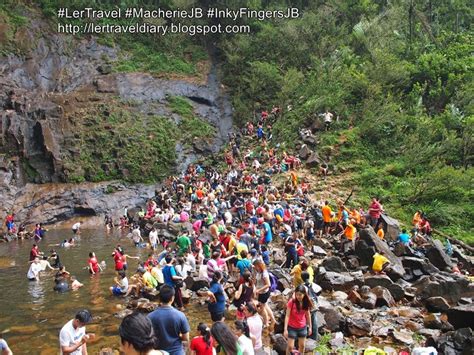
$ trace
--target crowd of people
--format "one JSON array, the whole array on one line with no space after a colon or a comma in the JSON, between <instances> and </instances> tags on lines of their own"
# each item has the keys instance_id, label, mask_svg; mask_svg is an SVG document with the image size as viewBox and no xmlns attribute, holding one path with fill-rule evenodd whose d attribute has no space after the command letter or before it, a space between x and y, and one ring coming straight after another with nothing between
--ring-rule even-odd
<instances>
[{"instance_id":1,"label":"crowd of people","mask_svg":"<svg viewBox=\"0 0 474 355\"><path fill-rule=\"evenodd\" d=\"M354 248L359 229L371 224L380 239L386 239L382 217L384 210L379 199L373 198L366 211L358 207L348 208L348 201L315 201L307 178L299 176L300 162L298 158L270 144L272 139L271 128L280 111L277 107L269 112L263 111L256 122L248 122L243 131L229 134L229 148L223 155L224 169L193 163L179 176L171 177L140 212L122 216L116 226L110 216L106 216L105 225L108 230L116 227L129 234L131 246L149 248L148 259L139 261L137 272L130 274L127 258L136 258L126 254L122 246L118 244L112 254L116 276L110 289L111 294L118 297L136 297L159 289L160 307L148 315L134 313L124 318L119 330L122 351L126 354L184 354L187 346L193 354L213 354L216 348L226 354L264 354L264 331L272 332L277 321L268 302L277 285L277 279L270 269L274 266L273 249L283 249L287 259L280 266L289 270L295 288L288 299L284 324L284 335L288 340L287 354L304 353L306 337L317 339L318 329L316 314L317 300L314 284L314 272L311 261L303 256L317 238L325 238L340 245L339 253L345 253ZM182 293L190 274L208 281L208 286L198 291L198 296L205 298L212 325L199 324L197 337L191 339ZM61 292L83 286L77 279L70 280L70 275L60 261L57 251L53 249L49 256L42 255L35 243L30 254L30 265L27 276L30 281L38 280L41 271L48 267L57 270L54 288ZM85 333L85 326L92 318L89 312L84 310L64 326L59 337L63 354L80 354L95 337ZM398 241L409 247L421 247L431 236L431 226L421 211L416 211L411 237L404 229ZM373 273L383 273L391 264L382 252L374 255ZM86 266L92 276L101 272L102 266L92 250ZM73 225L74 237L61 243L60 247L71 247L80 233L81 223ZM231 328L226 320L226 313L231 303L236 310L236 322ZM286 172L287 180L280 186L274 185L273 175ZM44 238L44 227L37 225L32 237L38 242ZM15 231L14 215L9 215L7 226L9 231ZM233 284L236 291L230 299L226 291L228 284ZM178 231L174 239L162 230ZM333 120L327 111L325 121Z\"/></svg>"}]
</instances>

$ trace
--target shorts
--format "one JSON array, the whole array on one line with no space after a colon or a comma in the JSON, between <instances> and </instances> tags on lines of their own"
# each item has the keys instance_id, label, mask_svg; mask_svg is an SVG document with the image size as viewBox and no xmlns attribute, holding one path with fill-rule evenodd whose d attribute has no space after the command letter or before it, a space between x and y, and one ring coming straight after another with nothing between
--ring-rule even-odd
<instances>
[{"instance_id":1,"label":"shorts","mask_svg":"<svg viewBox=\"0 0 474 355\"><path fill-rule=\"evenodd\" d=\"M73 234L77 234L78 230L79 229L72 229L73 233Z\"/></svg>"},{"instance_id":2,"label":"shorts","mask_svg":"<svg viewBox=\"0 0 474 355\"><path fill-rule=\"evenodd\" d=\"M288 338L293 339L302 338L306 338L308 333L307 328L308 327L299 328L295 328L288 326Z\"/></svg>"},{"instance_id":3,"label":"shorts","mask_svg":"<svg viewBox=\"0 0 474 355\"><path fill-rule=\"evenodd\" d=\"M114 287L113 285L112 291L113 295L118 296L120 296L124 294L121 289L121 288L115 285Z\"/></svg>"},{"instance_id":4,"label":"shorts","mask_svg":"<svg viewBox=\"0 0 474 355\"><path fill-rule=\"evenodd\" d=\"M329 222L324 221L323 223L323 227L329 227L331 224L330 220Z\"/></svg>"},{"instance_id":5,"label":"shorts","mask_svg":"<svg viewBox=\"0 0 474 355\"><path fill-rule=\"evenodd\" d=\"M260 294L258 296L258 302L262 304L266 304L266 302L267 302L269 298L271 293L269 289L266 293Z\"/></svg>"},{"instance_id":6,"label":"shorts","mask_svg":"<svg viewBox=\"0 0 474 355\"><path fill-rule=\"evenodd\" d=\"M211 316L211 320L214 322L221 321L224 317L224 312L210 312Z\"/></svg>"}]
</instances>

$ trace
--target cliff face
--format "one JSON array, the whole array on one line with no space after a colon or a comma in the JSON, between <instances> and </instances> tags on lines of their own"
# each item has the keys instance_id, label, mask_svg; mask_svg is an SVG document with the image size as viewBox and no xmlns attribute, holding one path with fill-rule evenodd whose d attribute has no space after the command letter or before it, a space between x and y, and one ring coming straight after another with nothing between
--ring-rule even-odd
<instances>
[{"instance_id":1,"label":"cliff face","mask_svg":"<svg viewBox=\"0 0 474 355\"><path fill-rule=\"evenodd\" d=\"M20 51L21 55L10 53L0 58L0 193L4 199L0 211L0 220L10 211L17 212L17 220L28 223L43 222L52 223L79 215L100 215L120 208L124 199L133 196L132 204L142 203L149 196L154 187L132 186L130 195L124 192L126 185L121 185L119 196L107 189L108 183L95 183L39 186L35 184L98 181L122 179L131 182L147 182L158 181L170 173L184 168L188 163L220 148L232 126L231 107L217 80L214 65L206 68L207 82L195 83L189 81L161 79L145 73L113 73L113 63L119 59L119 49L99 45L94 38L80 40L50 32L47 22L33 18L29 26L30 31L20 34L28 45ZM46 209L41 201L53 201ZM196 125L207 130L191 131Z\"/></svg>"}]
</instances>

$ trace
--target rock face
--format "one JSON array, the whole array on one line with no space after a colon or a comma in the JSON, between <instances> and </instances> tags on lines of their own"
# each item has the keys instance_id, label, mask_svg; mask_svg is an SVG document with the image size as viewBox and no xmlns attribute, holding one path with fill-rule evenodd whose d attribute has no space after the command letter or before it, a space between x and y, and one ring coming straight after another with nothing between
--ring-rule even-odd
<instances>
[{"instance_id":1,"label":"rock face","mask_svg":"<svg viewBox=\"0 0 474 355\"><path fill-rule=\"evenodd\" d=\"M406 273L401 262L398 257L396 257L385 242L378 238L372 227L369 226L359 231L360 240L356 244L356 254L361 260L361 264L372 267L373 262L373 255L377 252L384 252L385 256L389 259L391 272L387 272L391 279L397 279L401 277Z\"/></svg>"},{"instance_id":2,"label":"rock face","mask_svg":"<svg viewBox=\"0 0 474 355\"><path fill-rule=\"evenodd\" d=\"M442 297L431 297L426 300L426 308L431 312L446 312L450 307L447 301Z\"/></svg>"},{"instance_id":3,"label":"rock face","mask_svg":"<svg viewBox=\"0 0 474 355\"><path fill-rule=\"evenodd\" d=\"M456 302L467 292L469 292L469 281L465 278L457 275L441 272L428 276L424 276L412 285L416 290L416 295L423 300L433 297L439 296L444 298L449 302Z\"/></svg>"},{"instance_id":4,"label":"rock face","mask_svg":"<svg viewBox=\"0 0 474 355\"><path fill-rule=\"evenodd\" d=\"M427 250L426 254L431 263L441 270L450 269L452 268L452 263L448 255L445 253L443 245L440 240L434 240L431 246Z\"/></svg>"},{"instance_id":5,"label":"rock face","mask_svg":"<svg viewBox=\"0 0 474 355\"><path fill-rule=\"evenodd\" d=\"M474 348L473 333L472 329L468 328L462 328L455 331L448 332L440 336L435 336L429 339L428 340L426 345L435 347L440 354L459 354L466 355L474 353Z\"/></svg>"},{"instance_id":6,"label":"rock face","mask_svg":"<svg viewBox=\"0 0 474 355\"><path fill-rule=\"evenodd\" d=\"M460 328L469 327L474 330L474 303L469 304L461 306L454 307L447 311L448 316L448 320L456 329Z\"/></svg>"}]
</instances>

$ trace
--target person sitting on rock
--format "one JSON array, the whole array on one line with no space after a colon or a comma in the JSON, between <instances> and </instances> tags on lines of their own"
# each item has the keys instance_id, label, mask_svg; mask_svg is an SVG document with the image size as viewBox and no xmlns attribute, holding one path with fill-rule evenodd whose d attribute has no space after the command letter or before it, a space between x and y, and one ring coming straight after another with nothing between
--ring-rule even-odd
<instances>
[{"instance_id":1,"label":"person sitting on rock","mask_svg":"<svg viewBox=\"0 0 474 355\"><path fill-rule=\"evenodd\" d=\"M402 233L398 236L398 242L406 246L408 246L411 244L411 240L410 236L407 232L406 229L402 229Z\"/></svg>"},{"instance_id":2,"label":"person sitting on rock","mask_svg":"<svg viewBox=\"0 0 474 355\"><path fill-rule=\"evenodd\" d=\"M373 272L376 274L385 274L385 272L384 272L387 268L389 266L390 262L385 256L384 252L380 251L379 253L375 253L373 256L374 261L372 267Z\"/></svg>"}]
</instances>

